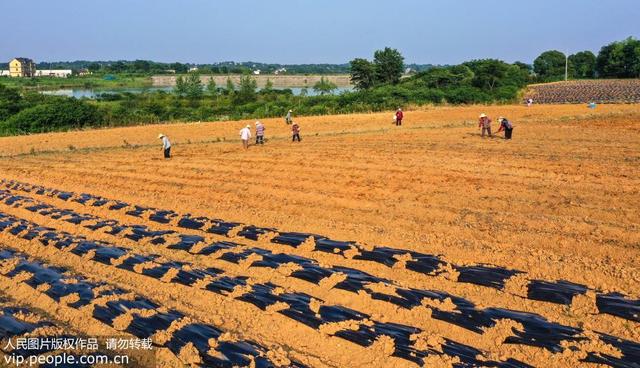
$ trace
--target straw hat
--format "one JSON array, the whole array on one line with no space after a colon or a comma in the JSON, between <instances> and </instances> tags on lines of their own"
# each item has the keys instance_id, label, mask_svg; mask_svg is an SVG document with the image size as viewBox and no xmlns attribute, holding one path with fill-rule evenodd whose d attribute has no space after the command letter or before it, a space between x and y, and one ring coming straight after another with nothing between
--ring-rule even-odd
<instances>
[{"instance_id":1,"label":"straw hat","mask_svg":"<svg viewBox=\"0 0 640 368\"><path fill-rule=\"evenodd\" d=\"M290 113L292 113L292 110L287 111Z\"/></svg>"},{"instance_id":2,"label":"straw hat","mask_svg":"<svg viewBox=\"0 0 640 368\"><path fill-rule=\"evenodd\" d=\"M501 122L506 119L504 117L500 117L499 116L498 121Z\"/></svg>"},{"instance_id":3,"label":"straw hat","mask_svg":"<svg viewBox=\"0 0 640 368\"><path fill-rule=\"evenodd\" d=\"M158 135L158 139L160 139L164 137L165 137L165 135L161 133Z\"/></svg>"},{"instance_id":4,"label":"straw hat","mask_svg":"<svg viewBox=\"0 0 640 368\"><path fill-rule=\"evenodd\" d=\"M256 125L261 124L261 122L260 121L256 121L255 124Z\"/></svg>"},{"instance_id":5,"label":"straw hat","mask_svg":"<svg viewBox=\"0 0 640 368\"><path fill-rule=\"evenodd\" d=\"M250 128L250 125L248 124L247 123L246 128Z\"/></svg>"},{"instance_id":6,"label":"straw hat","mask_svg":"<svg viewBox=\"0 0 640 368\"><path fill-rule=\"evenodd\" d=\"M482 114L481 113L479 117L481 118L484 118L488 116L484 113L483 113Z\"/></svg>"}]
</instances>

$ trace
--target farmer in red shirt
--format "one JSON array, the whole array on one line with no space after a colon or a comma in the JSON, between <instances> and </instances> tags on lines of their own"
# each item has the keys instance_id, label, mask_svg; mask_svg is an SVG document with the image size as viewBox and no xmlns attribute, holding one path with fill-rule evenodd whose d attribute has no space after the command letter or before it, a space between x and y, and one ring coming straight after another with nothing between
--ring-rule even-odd
<instances>
[{"instance_id":1,"label":"farmer in red shirt","mask_svg":"<svg viewBox=\"0 0 640 368\"><path fill-rule=\"evenodd\" d=\"M299 142L301 141L300 136L300 127L297 123L293 122L292 129L292 142L295 142L296 140Z\"/></svg>"},{"instance_id":2,"label":"farmer in red shirt","mask_svg":"<svg viewBox=\"0 0 640 368\"><path fill-rule=\"evenodd\" d=\"M402 108L398 108L396 112L396 126L400 126L402 125L403 113L401 109Z\"/></svg>"}]
</instances>

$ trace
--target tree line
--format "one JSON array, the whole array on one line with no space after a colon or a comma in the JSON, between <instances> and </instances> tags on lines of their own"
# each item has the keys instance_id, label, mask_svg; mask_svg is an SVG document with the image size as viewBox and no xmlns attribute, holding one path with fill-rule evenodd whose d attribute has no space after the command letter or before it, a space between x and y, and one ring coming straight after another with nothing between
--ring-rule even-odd
<instances>
[{"instance_id":1,"label":"tree line","mask_svg":"<svg viewBox=\"0 0 640 368\"><path fill-rule=\"evenodd\" d=\"M73 61L37 62L36 69L67 69L75 71L86 70L96 74L122 74L146 76L157 74L187 74L191 69L195 69L204 74L240 74L259 70L263 73L274 74L277 70L279 74L345 74L349 73L348 64L284 64L253 62L233 62L229 61L214 63L185 63L177 62L167 63L148 60L140 60L96 61L79 60ZM0 63L0 69L8 69L8 62Z\"/></svg>"},{"instance_id":2,"label":"tree line","mask_svg":"<svg viewBox=\"0 0 640 368\"><path fill-rule=\"evenodd\" d=\"M425 86L430 88L445 89L454 86L466 86L480 88L489 92L505 86L520 86L530 83L563 80L566 72L568 79L615 78L640 78L640 41L630 37L621 41L616 41L602 47L597 56L592 51L582 51L568 56L557 50L546 51L536 58L531 66L522 62L508 63L493 59L475 60L452 66L432 66L416 74L408 80L423 80ZM351 81L358 90L365 90L382 86L400 84L404 66L404 58L396 49L386 48L375 52L372 61L361 58L351 59L350 66Z\"/></svg>"},{"instance_id":3,"label":"tree line","mask_svg":"<svg viewBox=\"0 0 640 368\"><path fill-rule=\"evenodd\" d=\"M195 68L202 74L242 74L259 70L264 73L273 75L276 71L280 74L347 74L349 70L349 64L283 64L252 62L224 62L200 64L196 63L184 63L178 62L166 63L147 60L93 61L80 60L74 61L40 62L36 64L36 69L67 69L77 72L81 70L87 70L95 74L121 74L147 76L158 74L184 74ZM0 63L0 69L8 69L8 62ZM422 68L427 66L415 66Z\"/></svg>"},{"instance_id":4,"label":"tree line","mask_svg":"<svg viewBox=\"0 0 640 368\"><path fill-rule=\"evenodd\" d=\"M640 78L640 40L630 37L624 40L613 42L601 48L597 56L592 51L582 51L568 56L557 50L552 50L544 52L534 60L533 69L540 82L562 80L565 76L565 72L570 79L615 78Z\"/></svg>"},{"instance_id":5,"label":"tree line","mask_svg":"<svg viewBox=\"0 0 640 368\"><path fill-rule=\"evenodd\" d=\"M37 62L36 69L66 69L74 71L87 70L95 74L123 74L145 76L159 74L184 74L196 67L201 74L239 74L248 73L258 70L266 74L290 74L294 75L307 74L348 74L350 70L350 63L334 64L288 64L253 62L234 62L230 61L204 64L175 62L167 63L144 60L96 61L79 60L71 61ZM413 63L405 66L413 71L423 71L435 66L431 64L419 64ZM4 70L8 69L8 62L0 63L0 69Z\"/></svg>"}]
</instances>

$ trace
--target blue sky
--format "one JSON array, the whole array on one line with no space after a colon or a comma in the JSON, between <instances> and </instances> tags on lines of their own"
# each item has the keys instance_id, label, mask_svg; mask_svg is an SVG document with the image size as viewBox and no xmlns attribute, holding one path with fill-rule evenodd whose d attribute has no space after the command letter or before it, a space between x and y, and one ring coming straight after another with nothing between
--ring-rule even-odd
<instances>
[{"instance_id":1,"label":"blue sky","mask_svg":"<svg viewBox=\"0 0 640 368\"><path fill-rule=\"evenodd\" d=\"M371 58L374 50L389 46L399 49L408 63L452 64L478 58L497 58L511 62L518 60L530 63L543 51L551 49L572 52L584 50L598 51L602 45L631 36L640 38L640 3L636 0L539 0L535 1L465 0L271 0L244 0L228 1L206 0L111 0L107 1L51 0L12 1L0 0L0 61L8 60L16 56L30 57L38 61L143 59L203 63L221 61L253 61L287 63L344 63L356 57Z\"/></svg>"}]
</instances>

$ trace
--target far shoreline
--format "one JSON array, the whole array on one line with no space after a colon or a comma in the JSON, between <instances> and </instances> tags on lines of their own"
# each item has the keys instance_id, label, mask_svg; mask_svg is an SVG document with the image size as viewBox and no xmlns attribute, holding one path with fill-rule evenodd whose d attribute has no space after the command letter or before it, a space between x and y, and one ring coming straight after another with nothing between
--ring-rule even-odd
<instances>
[{"instance_id":1,"label":"far shoreline","mask_svg":"<svg viewBox=\"0 0 640 368\"><path fill-rule=\"evenodd\" d=\"M257 75L253 74L248 75L256 81L258 88L264 88L269 80L273 87L284 88L311 88L323 78L333 83L338 87L353 87L349 74L333 74L287 75L261 74ZM212 78L217 86L225 86L229 78L234 84L238 85L243 74L228 74L224 75L200 75L201 82L206 85ZM153 87L170 87L175 86L176 80L180 75L153 75L151 79Z\"/></svg>"}]
</instances>

